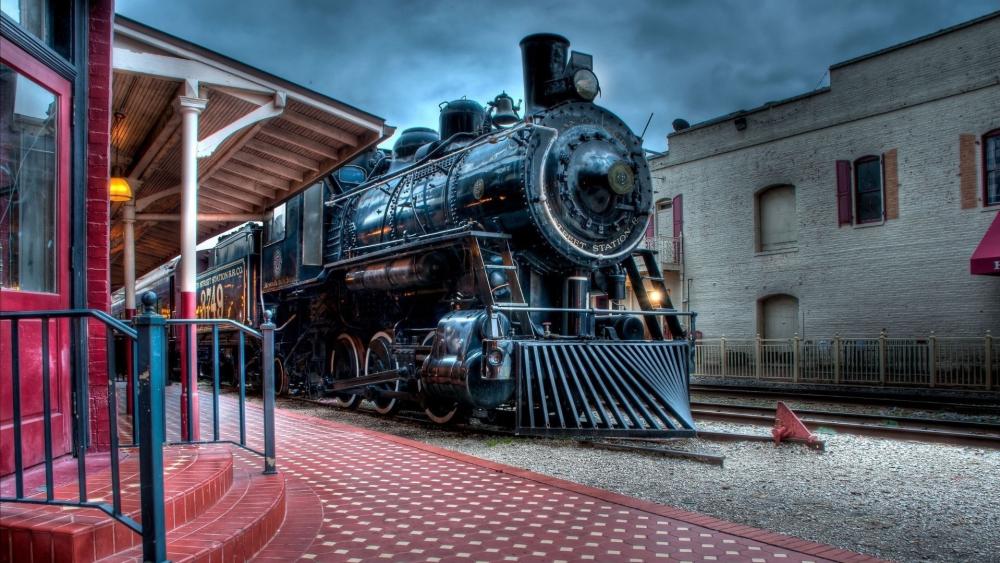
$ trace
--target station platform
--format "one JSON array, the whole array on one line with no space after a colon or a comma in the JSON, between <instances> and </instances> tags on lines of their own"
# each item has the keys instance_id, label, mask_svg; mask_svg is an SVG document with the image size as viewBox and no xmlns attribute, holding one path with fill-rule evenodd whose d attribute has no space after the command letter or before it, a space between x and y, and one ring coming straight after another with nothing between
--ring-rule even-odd
<instances>
[{"instance_id":1,"label":"station platform","mask_svg":"<svg viewBox=\"0 0 1000 563\"><path fill-rule=\"evenodd\" d=\"M276 414L278 468L287 481L287 517L273 540L254 559L260 561L339 561L354 562L380 560L413 561L720 561L762 563L767 562L878 561L868 556L645 501L492 462L399 437L325 420L278 408ZM235 400L223 395L221 404L225 421L235 415ZM248 405L248 425L252 430L258 417L255 405ZM202 398L203 416L210 398ZM201 428L211 428L209 420Z\"/></svg>"},{"instance_id":2,"label":"station platform","mask_svg":"<svg viewBox=\"0 0 1000 563\"><path fill-rule=\"evenodd\" d=\"M465 455L408 439L333 422L278 407L276 414L278 480L260 480L260 458L239 448L224 445L180 446L184 451L166 453L185 459L221 460L229 465L230 490L220 490L219 508L204 501L206 515L191 516L195 521L168 532L168 557L175 561L310 561L360 562L365 561L529 561L533 562L582 561L706 561L764 563L878 561L869 556L641 500ZM220 439L238 439L238 402L232 393L220 396ZM259 447L261 408L252 400L246 405L247 445ZM96 538L93 557L72 557L73 561L134 561L142 558L136 548L103 559ZM212 438L211 393L200 393L202 439ZM179 385L167 386L167 412L177 412ZM167 417L168 441L177 439L179 432L176 416Z\"/></svg>"}]
</instances>

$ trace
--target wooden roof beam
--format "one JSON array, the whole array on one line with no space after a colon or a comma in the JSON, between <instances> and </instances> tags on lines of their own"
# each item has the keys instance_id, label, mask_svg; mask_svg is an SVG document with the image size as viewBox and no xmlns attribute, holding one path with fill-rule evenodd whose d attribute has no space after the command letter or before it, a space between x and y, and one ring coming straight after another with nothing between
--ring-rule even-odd
<instances>
[{"instance_id":1,"label":"wooden roof beam","mask_svg":"<svg viewBox=\"0 0 1000 563\"><path fill-rule=\"evenodd\" d=\"M320 165L318 161L283 148L279 147L257 140L251 140L245 146L251 149L268 155L286 162L287 163L296 165L314 172L320 170Z\"/></svg>"},{"instance_id":2,"label":"wooden roof beam","mask_svg":"<svg viewBox=\"0 0 1000 563\"><path fill-rule=\"evenodd\" d=\"M289 181L277 178L265 172L262 172L235 162L229 161L221 169L221 171L240 176L252 181L258 182L282 191L286 191L290 188Z\"/></svg>"},{"instance_id":3,"label":"wooden roof beam","mask_svg":"<svg viewBox=\"0 0 1000 563\"><path fill-rule=\"evenodd\" d=\"M301 182L303 178L303 174L297 170L245 152L241 152L233 155L233 160L246 164L261 168L275 175L283 177L294 182Z\"/></svg>"},{"instance_id":4,"label":"wooden roof beam","mask_svg":"<svg viewBox=\"0 0 1000 563\"><path fill-rule=\"evenodd\" d=\"M337 148L314 141L291 132L274 126L270 126L262 129L261 133L265 135L293 145L330 159L339 159L339 153Z\"/></svg>"},{"instance_id":5,"label":"wooden roof beam","mask_svg":"<svg viewBox=\"0 0 1000 563\"><path fill-rule=\"evenodd\" d=\"M226 186L208 182L202 182L200 188L207 191L206 193L215 200L232 204L233 205L248 205L254 207L260 207L264 205L265 199L242 190L235 190Z\"/></svg>"},{"instance_id":6,"label":"wooden roof beam","mask_svg":"<svg viewBox=\"0 0 1000 563\"><path fill-rule=\"evenodd\" d=\"M236 175L228 173L226 170L219 170L210 178L213 183L219 183L225 185L230 190L235 190L245 192L251 192L261 196L267 199L275 199L276 190L270 189Z\"/></svg>"},{"instance_id":7,"label":"wooden roof beam","mask_svg":"<svg viewBox=\"0 0 1000 563\"><path fill-rule=\"evenodd\" d=\"M279 118L295 125L302 127L320 135L333 139L341 143L354 146L358 144L358 137L339 128L329 124L320 121L291 111L287 111Z\"/></svg>"},{"instance_id":8,"label":"wooden roof beam","mask_svg":"<svg viewBox=\"0 0 1000 563\"><path fill-rule=\"evenodd\" d=\"M224 212L243 213L253 211L256 206L252 204L233 198L226 198L213 191L205 186L201 186L199 193L199 199L203 199L207 205L212 205L216 210Z\"/></svg>"}]
</instances>

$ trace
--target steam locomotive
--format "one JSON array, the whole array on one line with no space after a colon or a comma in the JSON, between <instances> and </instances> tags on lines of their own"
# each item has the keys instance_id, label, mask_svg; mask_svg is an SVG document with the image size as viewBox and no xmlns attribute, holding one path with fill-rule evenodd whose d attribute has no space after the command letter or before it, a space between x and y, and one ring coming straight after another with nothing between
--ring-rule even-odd
<instances>
[{"instance_id":1,"label":"steam locomotive","mask_svg":"<svg viewBox=\"0 0 1000 563\"><path fill-rule=\"evenodd\" d=\"M615 114L593 103L600 91L591 56L570 50L567 38L537 33L521 40L525 96L524 118L510 96L502 92L486 108L466 98L442 104L439 131L418 127L403 132L390 153L376 149L272 209L265 222L260 247L260 282L264 306L275 311L279 326L276 354L293 393L329 395L340 408L355 408L365 402L381 414L392 414L405 405L420 407L439 424L467 417L511 425L520 434L691 435L694 431L688 400L689 342L668 297L653 252L638 249L651 214L652 186L640 139ZM627 285L640 305L637 310L626 309Z\"/></svg>"}]
</instances>

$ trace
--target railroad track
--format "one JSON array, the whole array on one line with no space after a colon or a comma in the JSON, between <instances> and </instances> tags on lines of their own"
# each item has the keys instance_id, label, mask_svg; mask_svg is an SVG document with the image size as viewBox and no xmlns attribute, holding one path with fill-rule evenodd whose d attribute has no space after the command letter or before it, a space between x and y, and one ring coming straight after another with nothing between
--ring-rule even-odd
<instances>
[{"instance_id":1,"label":"railroad track","mask_svg":"<svg viewBox=\"0 0 1000 563\"><path fill-rule=\"evenodd\" d=\"M1000 424L907 417L847 413L821 410L797 409L797 413L811 430L823 433L823 429L841 433L905 440L1000 449ZM576 440L577 445L681 458L721 466L723 457L666 447L678 439L622 438L587 438ZM695 401L691 403L692 413L697 419L723 421L772 427L775 419L774 408ZM392 419L445 431L457 431L518 438L510 429L480 424L454 424L443 426L433 423L418 411L404 411L395 415ZM724 432L699 432L699 437L706 440L747 441L771 441L770 436ZM337 409L333 405L321 400L294 397L292 400ZM384 416L362 409L352 411L385 421Z\"/></svg>"},{"instance_id":2,"label":"railroad track","mask_svg":"<svg viewBox=\"0 0 1000 563\"><path fill-rule=\"evenodd\" d=\"M959 400L936 399L932 400L925 397L908 394L891 395L868 392L850 393L839 389L835 390L755 388L725 385L693 384L689 387L691 392L704 394L767 399L793 399L799 401L854 404L873 406L887 406L936 412L947 411L963 414L988 415L1000 416L1000 405L997 400L966 398Z\"/></svg>"},{"instance_id":3,"label":"railroad track","mask_svg":"<svg viewBox=\"0 0 1000 563\"><path fill-rule=\"evenodd\" d=\"M810 429L822 433L823 428L837 432L897 439L983 447L1000 449L1000 424L966 421L958 421L913 417L848 413L821 410L795 409L796 413ZM736 405L695 401L691 403L693 415L699 419L773 426L775 418L775 409L745 405Z\"/></svg>"}]
</instances>

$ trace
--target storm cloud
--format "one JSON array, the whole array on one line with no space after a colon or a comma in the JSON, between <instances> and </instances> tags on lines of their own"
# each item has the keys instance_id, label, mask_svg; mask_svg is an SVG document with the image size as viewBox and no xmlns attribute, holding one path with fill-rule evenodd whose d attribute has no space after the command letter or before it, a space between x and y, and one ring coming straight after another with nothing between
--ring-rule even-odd
<instances>
[{"instance_id":1,"label":"storm cloud","mask_svg":"<svg viewBox=\"0 0 1000 563\"><path fill-rule=\"evenodd\" d=\"M386 118L392 126L437 126L438 103L464 96L484 103L504 89L516 99L522 97L519 40L526 34L543 31L566 35L575 50L593 54L603 96L598 102L621 116L638 133L652 112L654 116L644 140L647 148L664 151L671 121L680 116L693 123L808 91L827 84L827 66L986 14L1000 7L995 0L828 0L702 1L686 0L548 1L435 1L205 0L199 1L117 0L116 11L142 23L196 43Z\"/></svg>"}]
</instances>

